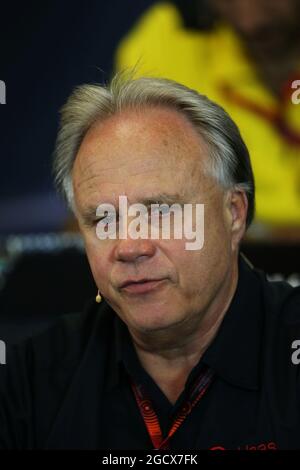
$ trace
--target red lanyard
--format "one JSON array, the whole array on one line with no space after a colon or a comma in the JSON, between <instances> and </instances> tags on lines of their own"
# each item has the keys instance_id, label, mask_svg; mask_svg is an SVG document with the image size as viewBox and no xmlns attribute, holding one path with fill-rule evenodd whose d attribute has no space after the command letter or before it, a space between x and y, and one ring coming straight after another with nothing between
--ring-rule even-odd
<instances>
[{"instance_id":1,"label":"red lanyard","mask_svg":"<svg viewBox=\"0 0 300 470\"><path fill-rule=\"evenodd\" d=\"M166 438L164 440L158 418L153 408L151 401L146 395L141 385L137 386L133 381L131 384L137 403L146 427L154 447L154 449L169 449L169 440L174 434L184 421L187 416L200 400L203 396L211 383L215 373L208 367L200 376L196 383L191 391L189 399L182 405L176 415Z\"/></svg>"}]
</instances>

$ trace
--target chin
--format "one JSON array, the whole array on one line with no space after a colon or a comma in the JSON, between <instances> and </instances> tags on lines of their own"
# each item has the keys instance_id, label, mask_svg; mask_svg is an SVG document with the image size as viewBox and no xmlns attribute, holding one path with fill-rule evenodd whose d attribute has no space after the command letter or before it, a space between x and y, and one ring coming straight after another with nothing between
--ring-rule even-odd
<instances>
[{"instance_id":1,"label":"chin","mask_svg":"<svg viewBox=\"0 0 300 470\"><path fill-rule=\"evenodd\" d=\"M172 329L176 325L184 319L178 315L174 315L174 313L166 312L163 311L154 313L153 311L148 313L143 311L136 313L130 312L126 317L126 322L129 327L132 326L136 330L143 332L152 332Z\"/></svg>"}]
</instances>

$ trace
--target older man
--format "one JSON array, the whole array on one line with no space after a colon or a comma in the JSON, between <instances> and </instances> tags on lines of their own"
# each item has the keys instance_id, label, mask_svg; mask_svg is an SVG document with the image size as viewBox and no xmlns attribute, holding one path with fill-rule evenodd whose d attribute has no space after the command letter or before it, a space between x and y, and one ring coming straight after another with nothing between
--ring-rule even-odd
<instances>
[{"instance_id":1,"label":"older man","mask_svg":"<svg viewBox=\"0 0 300 470\"><path fill-rule=\"evenodd\" d=\"M107 87L87 85L77 88L64 107L57 144L55 166L56 180L77 217L98 291L97 296L83 314L65 318L51 329L9 352L6 366L1 368L0 431L0 446L6 448L28 448L177 449L250 448L267 449L300 447L299 385L297 379L300 292L283 283L271 284L239 256L239 245L254 212L254 183L248 152L236 126L223 109L202 95L175 82L153 78L127 79L121 74ZM133 212L121 213L119 203L121 195L131 206L138 204L148 228L156 227L155 237L150 229L143 233L131 230ZM196 249L187 249L187 241L195 226L203 233L203 243ZM174 230L187 220L191 222L190 231L176 237ZM194 220L199 206L205 210L200 229ZM171 226L170 237L163 236L163 223L166 218ZM189 218L183 209L192 207Z\"/></svg>"}]
</instances>

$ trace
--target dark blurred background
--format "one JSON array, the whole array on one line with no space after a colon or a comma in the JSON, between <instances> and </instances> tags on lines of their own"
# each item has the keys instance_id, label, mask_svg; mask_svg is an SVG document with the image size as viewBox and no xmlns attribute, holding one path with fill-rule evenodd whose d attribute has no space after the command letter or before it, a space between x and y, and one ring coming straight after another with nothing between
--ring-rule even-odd
<instances>
[{"instance_id":1,"label":"dark blurred background","mask_svg":"<svg viewBox=\"0 0 300 470\"><path fill-rule=\"evenodd\" d=\"M15 342L50 324L58 315L82 309L86 300L95 294L95 288L84 253L82 244L63 201L57 197L53 186L51 170L52 156L58 124L59 109L75 86L84 83L108 81L114 66L114 54L118 43L144 11L153 4L153 0L78 0L66 1L50 0L41 2L6 2L1 4L0 51L0 79L6 84L6 105L0 105L0 339ZM258 242L245 244L244 251L253 263L277 278L287 277L295 285L299 283L299 245L294 243L271 243L263 237ZM212 17L206 13L205 2L198 1L197 9L202 8L201 25L195 10L195 4L178 0L176 5L184 11L184 22L191 28L210 28Z\"/></svg>"},{"instance_id":2,"label":"dark blurred background","mask_svg":"<svg viewBox=\"0 0 300 470\"><path fill-rule=\"evenodd\" d=\"M65 209L56 197L53 188L51 174L51 159L58 123L58 111L75 85L87 82L97 82L109 79L113 65L113 54L118 42L138 17L152 2L148 0L129 1L119 0L90 0L86 2L79 0L65 1L48 0L41 2L1 2L0 51L0 79L6 83L6 105L0 105L1 132L0 143L1 166L0 171L0 233L43 231L61 229L65 216Z\"/></svg>"}]
</instances>

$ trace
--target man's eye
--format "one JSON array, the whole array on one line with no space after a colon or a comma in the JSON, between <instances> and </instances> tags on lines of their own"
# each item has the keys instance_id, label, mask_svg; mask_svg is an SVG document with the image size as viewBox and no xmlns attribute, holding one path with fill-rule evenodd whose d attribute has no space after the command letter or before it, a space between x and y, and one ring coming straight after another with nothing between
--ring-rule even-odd
<instances>
[{"instance_id":1,"label":"man's eye","mask_svg":"<svg viewBox=\"0 0 300 470\"><path fill-rule=\"evenodd\" d=\"M99 223L104 225L112 223L116 222L114 221L116 220L114 215L110 215L112 216L106 216L95 219L94 223L97 224Z\"/></svg>"},{"instance_id":2,"label":"man's eye","mask_svg":"<svg viewBox=\"0 0 300 470\"><path fill-rule=\"evenodd\" d=\"M161 215L165 215L169 213L170 209L168 205L161 205L160 207L154 208L152 209L151 213L156 216Z\"/></svg>"}]
</instances>

